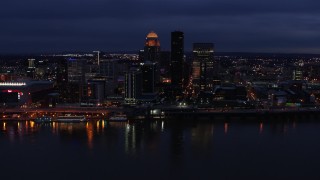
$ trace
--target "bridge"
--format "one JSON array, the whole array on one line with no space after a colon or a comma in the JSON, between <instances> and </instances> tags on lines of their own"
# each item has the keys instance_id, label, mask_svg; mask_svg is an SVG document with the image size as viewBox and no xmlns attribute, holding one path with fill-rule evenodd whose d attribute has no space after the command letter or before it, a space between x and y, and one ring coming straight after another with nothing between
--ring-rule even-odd
<instances>
[{"instance_id":1,"label":"bridge","mask_svg":"<svg viewBox=\"0 0 320 180\"><path fill-rule=\"evenodd\" d=\"M55 117L67 114L78 115L84 115L89 119L98 119L105 118L112 112L121 112L125 111L121 108L107 108L79 107L58 107L56 108L17 108L3 109L3 107L0 111L0 120L27 120L34 119L38 117L46 116Z\"/></svg>"}]
</instances>

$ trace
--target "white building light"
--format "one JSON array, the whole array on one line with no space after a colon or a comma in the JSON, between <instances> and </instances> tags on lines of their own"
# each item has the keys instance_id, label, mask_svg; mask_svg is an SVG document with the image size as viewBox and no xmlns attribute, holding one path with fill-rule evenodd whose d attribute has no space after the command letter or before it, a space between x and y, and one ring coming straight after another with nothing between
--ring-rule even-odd
<instances>
[{"instance_id":1,"label":"white building light","mask_svg":"<svg viewBox=\"0 0 320 180\"><path fill-rule=\"evenodd\" d=\"M0 82L0 86L26 86L26 83L24 82Z\"/></svg>"}]
</instances>

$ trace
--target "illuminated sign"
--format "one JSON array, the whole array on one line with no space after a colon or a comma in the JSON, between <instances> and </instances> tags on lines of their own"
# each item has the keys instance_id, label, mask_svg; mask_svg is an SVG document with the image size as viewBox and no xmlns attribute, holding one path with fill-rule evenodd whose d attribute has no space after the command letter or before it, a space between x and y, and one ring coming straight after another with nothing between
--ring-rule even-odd
<instances>
[{"instance_id":1,"label":"illuminated sign","mask_svg":"<svg viewBox=\"0 0 320 180\"><path fill-rule=\"evenodd\" d=\"M16 92L20 93L22 91L16 90L2 90L2 92L13 93L11 92Z\"/></svg>"}]
</instances>

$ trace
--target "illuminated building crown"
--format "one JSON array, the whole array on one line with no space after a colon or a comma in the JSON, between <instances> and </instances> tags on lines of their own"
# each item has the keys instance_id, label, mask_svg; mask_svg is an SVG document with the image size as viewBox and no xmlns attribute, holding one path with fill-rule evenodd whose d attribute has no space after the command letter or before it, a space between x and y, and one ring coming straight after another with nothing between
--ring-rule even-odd
<instances>
[{"instance_id":1,"label":"illuminated building crown","mask_svg":"<svg viewBox=\"0 0 320 180\"><path fill-rule=\"evenodd\" d=\"M147 36L146 39L145 46L150 46L148 47L155 46L160 47L160 41L158 40L158 36L155 32L151 31Z\"/></svg>"}]
</instances>

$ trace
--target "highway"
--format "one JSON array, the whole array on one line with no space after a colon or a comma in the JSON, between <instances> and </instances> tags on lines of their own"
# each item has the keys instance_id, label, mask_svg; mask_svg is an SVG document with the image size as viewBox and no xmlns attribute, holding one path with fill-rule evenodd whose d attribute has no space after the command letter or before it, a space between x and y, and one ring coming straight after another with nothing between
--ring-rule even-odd
<instances>
[{"instance_id":1,"label":"highway","mask_svg":"<svg viewBox=\"0 0 320 180\"><path fill-rule=\"evenodd\" d=\"M124 110L121 108L103 108L81 107L57 107L55 108L14 108L6 109L2 108L0 111L2 113L0 117L0 120L27 120L34 119L38 117L46 116L55 117L62 115L68 114L77 115L84 115L89 119L97 119L106 118L110 113L111 112L121 112Z\"/></svg>"},{"instance_id":2,"label":"highway","mask_svg":"<svg viewBox=\"0 0 320 180\"><path fill-rule=\"evenodd\" d=\"M196 117L197 116L207 117L218 116L245 116L247 115L252 116L267 115L265 114L272 115L281 114L281 115L304 114L320 114L320 109L315 107L293 108L262 109L241 109L221 108L217 109L213 108L200 108L184 107L170 106L159 105L151 107L113 107L109 108L101 107L80 107L70 106L66 107L46 108L18 108L2 109L1 112L0 120L16 119L21 120L26 119L34 119L38 117L46 116L55 117L62 115L68 114L77 115L83 115L87 117L87 119L96 119L107 118L111 112L123 112L127 114L131 114L137 116L148 114L150 118L157 116L169 117L184 116ZM153 114L150 112L157 112L157 114Z\"/></svg>"}]
</instances>

